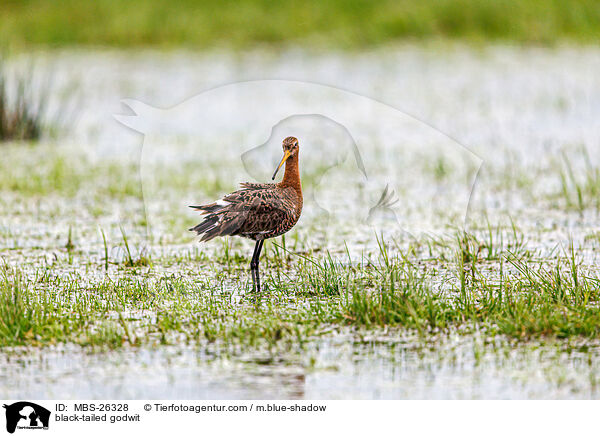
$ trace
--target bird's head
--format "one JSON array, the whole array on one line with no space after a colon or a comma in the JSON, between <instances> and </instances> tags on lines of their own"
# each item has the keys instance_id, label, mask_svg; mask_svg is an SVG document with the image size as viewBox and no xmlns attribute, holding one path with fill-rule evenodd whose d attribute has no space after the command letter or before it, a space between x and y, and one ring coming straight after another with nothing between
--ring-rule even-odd
<instances>
[{"instance_id":1,"label":"bird's head","mask_svg":"<svg viewBox=\"0 0 600 436\"><path fill-rule=\"evenodd\" d=\"M284 155L281 161L275 171L273 175L272 180L274 180L279 170L283 165L289 158L297 155L299 148L299 143L297 138L291 136L284 139L282 145Z\"/></svg>"}]
</instances>

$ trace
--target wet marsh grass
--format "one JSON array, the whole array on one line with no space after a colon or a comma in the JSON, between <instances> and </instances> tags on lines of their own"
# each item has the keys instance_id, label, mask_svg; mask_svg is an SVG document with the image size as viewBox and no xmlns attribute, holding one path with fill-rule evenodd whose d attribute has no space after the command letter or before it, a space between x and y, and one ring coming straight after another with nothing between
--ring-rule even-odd
<instances>
[{"instance_id":1,"label":"wet marsh grass","mask_svg":"<svg viewBox=\"0 0 600 436\"><path fill-rule=\"evenodd\" d=\"M152 223L156 238L147 239L138 168L129 162L79 160L79 155L59 143L35 145L8 144L2 148L0 180L0 263L10 264L9 279L3 295L2 357L23 353L47 357L58 350L70 364L79 353L98 357L103 371L113 371L122 355L144 355L194 352L186 358L195 369L205 366L196 356L225 357L214 363L230 362L243 367L257 355L270 365L266 370L276 374L303 360L317 362L301 369L303 375L328 366L355 367L344 383L367 382L356 360L382 374L404 372L412 360L419 361L427 383L434 369L437 382L445 374L465 371L459 383L472 393L472 381L479 377L487 387L496 383L497 376L520 377L526 387L539 382L531 376L549 368L564 387L586 391L587 373L592 384L598 381L597 281L600 240L584 166L576 153L566 152L573 174L560 165L550 168L544 160L530 172L525 159L517 171L508 172L491 195L508 193L524 200L522 209L502 211L492 203L468 234L448 228L445 235L418 238L392 232L392 238L369 238L363 233L347 240L353 255L346 255L342 239L320 239L328 228L310 220L311 205L307 204L305 219L282 240L268 241L263 258L265 293L259 297L249 294L248 242L233 238L200 245L187 230L185 207L169 200L193 189L194 194L210 200L234 187L237 174L215 159L207 171L186 167L157 172L158 196L146 204L161 209ZM456 183L457 171L439 160L423 170L425 183ZM502 363L492 370L490 349L504 356ZM349 351L334 359L322 359L336 347ZM22 387L27 373L16 367L14 380ZM170 378L182 360L159 370ZM522 350L537 348L541 354L533 361ZM558 392L546 379L540 382L545 392ZM387 352L393 347L407 350L389 359ZM572 234L575 249L560 250ZM410 192L398 190L403 203L411 201ZM333 376L329 371L306 380ZM568 189L561 191L561 170ZM586 379L582 382L572 382L575 373ZM537 188L549 181L546 192ZM137 263L144 254L150 262ZM583 368L583 360L589 360L589 369ZM558 356L550 363L552 349ZM138 386L145 381L131 377ZM504 220L512 215L514 224Z\"/></svg>"},{"instance_id":2,"label":"wet marsh grass","mask_svg":"<svg viewBox=\"0 0 600 436\"><path fill-rule=\"evenodd\" d=\"M574 157L583 162L583 168L578 167L577 170L566 153L562 153L562 164L559 171L561 184L561 190L562 198L565 203L567 208L575 210L582 214L586 209L594 209L600 212L600 168L593 163L588 151L585 147L581 147L580 151Z\"/></svg>"},{"instance_id":3,"label":"wet marsh grass","mask_svg":"<svg viewBox=\"0 0 600 436\"><path fill-rule=\"evenodd\" d=\"M327 253L319 258L301 255L279 267L272 261L262 295L252 295L245 273L235 275L232 271L246 271L241 259L235 262L239 267L233 269L231 255L205 262L198 269L214 268L212 278L205 275L157 274L137 263L111 266L108 274L91 280L82 274L62 276L49 269L38 269L34 277L27 277L17 268L4 267L0 284L1 346L46 345L63 342L102 348L183 343L214 345L222 352L259 348L271 349L300 347L324 331L348 325L358 331L396 328L428 335L457 331L467 334L482 330L491 337L498 335L524 341L542 338L570 338L597 339L600 333L600 278L583 270L572 247L552 265L543 265L519 258L506 251L495 261L479 257L466 263L461 238L454 241L454 261L442 266L423 265L418 259L390 249L383 239L378 239L380 252L357 263L339 261ZM439 281L431 280L436 273L446 268L454 277ZM480 268L491 263L500 263L494 274ZM229 280L233 286L216 286L223 279Z\"/></svg>"},{"instance_id":4,"label":"wet marsh grass","mask_svg":"<svg viewBox=\"0 0 600 436\"><path fill-rule=\"evenodd\" d=\"M126 256L122 264L126 267L136 267L149 266L151 265L151 261L149 256L144 250L140 250L139 255L135 259L130 248L128 239L124 227L120 226L121 233ZM105 248L105 253L107 257L106 250L106 241L104 238Z\"/></svg>"},{"instance_id":5,"label":"wet marsh grass","mask_svg":"<svg viewBox=\"0 0 600 436\"><path fill-rule=\"evenodd\" d=\"M32 81L30 77L25 76L10 80L6 69L5 60L0 54L0 143L4 141L34 141L39 139L44 131L44 122L46 117L47 93L34 97L32 90Z\"/></svg>"},{"instance_id":6,"label":"wet marsh grass","mask_svg":"<svg viewBox=\"0 0 600 436\"><path fill-rule=\"evenodd\" d=\"M294 233L267 244L262 262L265 293L251 295L247 248L239 239L221 239L219 247L208 253L186 241L186 248L142 239L144 232L135 221L115 221L112 208L142 203L138 175L132 162L103 162L94 165L82 159L42 147L34 147L36 159L26 160L29 150L7 146L6 160L0 161L3 198L18 198L23 204L62 199L74 206L57 212L59 217L93 205L101 211L89 218L88 229L69 222L55 245L24 248L17 245L2 253L0 295L0 347L43 346L59 343L70 343L97 348L135 347L182 343L215 348L215 353L237 353L251 349L297 349L314 339L342 328L358 332L411 332L425 338L457 331L467 335L483 331L487 337L502 336L518 341L557 339L597 340L600 332L598 271L581 260L575 247L540 254L513 220L502 226L483 220L474 232L450 231L446 236L411 238L400 241L373 234L375 250L352 256L348 247L339 246L337 253L311 248L305 236ZM196 188L211 194L222 182L209 177ZM6 248L17 238L9 225L1 227ZM26 209L15 216L21 221L28 211L44 220L54 219L32 209ZM165 219L171 229L187 228ZM187 189L180 174L176 189ZM91 228L96 235L91 239L84 234ZM158 178L169 181L168 170Z\"/></svg>"},{"instance_id":7,"label":"wet marsh grass","mask_svg":"<svg viewBox=\"0 0 600 436\"><path fill-rule=\"evenodd\" d=\"M8 146L3 149L5 159L0 160L0 186L3 192L13 192L25 197L30 197L55 195L68 199L73 198L80 194L85 193L88 198L99 199L126 199L130 197L141 199L142 195L138 174L138 170L134 163L124 163L116 161L105 161L99 164L92 164L86 157L74 150L56 150L54 144L41 146L31 145L23 146ZM30 158L35 155L34 159Z\"/></svg>"},{"instance_id":8,"label":"wet marsh grass","mask_svg":"<svg viewBox=\"0 0 600 436\"><path fill-rule=\"evenodd\" d=\"M59 132L67 129L67 122L72 124L78 109L78 102L74 97L73 89L61 92L61 98L57 106L50 104L50 96L57 93L57 84L52 74L44 73L38 73L35 65L30 62L27 66L16 67L12 66L12 59L5 53L0 53L0 144L13 143L22 144L34 144L45 138L56 137ZM0 50L6 50L5 42Z\"/></svg>"}]
</instances>

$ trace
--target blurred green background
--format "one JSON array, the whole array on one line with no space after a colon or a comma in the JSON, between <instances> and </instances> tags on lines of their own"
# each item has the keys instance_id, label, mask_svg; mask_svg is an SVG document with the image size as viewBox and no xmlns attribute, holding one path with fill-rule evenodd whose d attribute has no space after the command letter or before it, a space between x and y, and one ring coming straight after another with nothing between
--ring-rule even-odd
<instances>
[{"instance_id":1,"label":"blurred green background","mask_svg":"<svg viewBox=\"0 0 600 436\"><path fill-rule=\"evenodd\" d=\"M246 48L262 44L283 45L305 45L329 48L359 48L408 39L452 39L472 41L504 41L550 45L564 40L591 44L600 40L600 1L596 0L397 0L393 1L343 0L302 1L298 0L270 1L265 0L181 1L153 0L140 1L94 0L1 0L0 5L0 39L4 44L17 48L81 45L92 45L118 47L161 46L165 47L182 46L193 48L221 47Z\"/></svg>"}]
</instances>

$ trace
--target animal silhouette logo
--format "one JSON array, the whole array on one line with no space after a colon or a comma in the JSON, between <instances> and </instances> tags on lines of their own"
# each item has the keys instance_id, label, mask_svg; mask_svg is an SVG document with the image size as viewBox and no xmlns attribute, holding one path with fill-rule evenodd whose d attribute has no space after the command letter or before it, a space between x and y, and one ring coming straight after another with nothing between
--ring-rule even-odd
<instances>
[{"instance_id":1,"label":"animal silhouette logo","mask_svg":"<svg viewBox=\"0 0 600 436\"><path fill-rule=\"evenodd\" d=\"M14 433L16 429L48 429L51 412L45 408L37 404L30 402L23 401L3 406L6 410L6 428L9 433Z\"/></svg>"},{"instance_id":2,"label":"animal silhouette logo","mask_svg":"<svg viewBox=\"0 0 600 436\"><path fill-rule=\"evenodd\" d=\"M361 235L399 232L415 235L444 233L448 228L464 226L476 179L483 160L473 152L430 125L382 102L344 90L314 83L280 80L259 80L228 84L204 91L170 108L157 108L132 99L122 100L128 112L114 116L118 121L143 135L140 157L140 172L148 233L164 225L164 208L186 211L188 205L212 201L214 196L236 188L235 182L268 182L274 166L280 160L281 140L288 136L298 137L303 147L300 169L304 202L301 228L321 229L323 239L338 232L346 239L361 239ZM178 189L166 192L162 172L178 184ZM184 218L191 223L197 218L193 210ZM224 180L232 185L221 186Z\"/></svg>"}]
</instances>

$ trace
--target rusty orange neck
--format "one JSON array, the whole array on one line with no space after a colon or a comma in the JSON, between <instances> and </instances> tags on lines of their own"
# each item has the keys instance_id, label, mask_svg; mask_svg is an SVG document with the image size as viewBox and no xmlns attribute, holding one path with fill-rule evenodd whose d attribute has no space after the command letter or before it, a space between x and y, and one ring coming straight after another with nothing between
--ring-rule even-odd
<instances>
[{"instance_id":1,"label":"rusty orange neck","mask_svg":"<svg viewBox=\"0 0 600 436\"><path fill-rule=\"evenodd\" d=\"M285 164L285 171L283 179L279 186L286 187L290 187L294 188L301 199L302 199L302 193L300 176L299 171L299 165L298 152L296 154L288 158Z\"/></svg>"}]
</instances>

